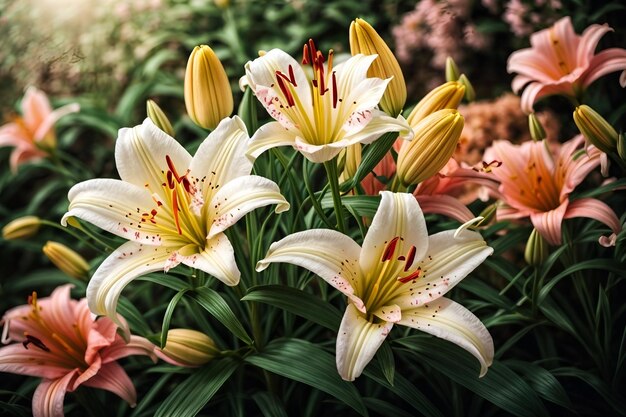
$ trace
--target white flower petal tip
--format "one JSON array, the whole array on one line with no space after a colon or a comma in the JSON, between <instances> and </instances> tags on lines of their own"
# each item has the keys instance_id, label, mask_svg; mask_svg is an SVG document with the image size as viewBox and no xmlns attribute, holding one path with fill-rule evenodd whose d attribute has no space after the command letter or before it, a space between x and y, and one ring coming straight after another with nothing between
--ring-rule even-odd
<instances>
[{"instance_id":1,"label":"white flower petal tip","mask_svg":"<svg viewBox=\"0 0 626 417\"><path fill-rule=\"evenodd\" d=\"M599 244L604 247L611 247L615 246L617 239L617 235L614 233L610 234L612 235L606 236L601 236L599 239Z\"/></svg>"},{"instance_id":2,"label":"white flower petal tip","mask_svg":"<svg viewBox=\"0 0 626 417\"><path fill-rule=\"evenodd\" d=\"M459 226L455 232L454 237L455 239L458 238L463 231L466 230L482 221L485 218L482 216L478 216L466 222L460 226Z\"/></svg>"}]
</instances>

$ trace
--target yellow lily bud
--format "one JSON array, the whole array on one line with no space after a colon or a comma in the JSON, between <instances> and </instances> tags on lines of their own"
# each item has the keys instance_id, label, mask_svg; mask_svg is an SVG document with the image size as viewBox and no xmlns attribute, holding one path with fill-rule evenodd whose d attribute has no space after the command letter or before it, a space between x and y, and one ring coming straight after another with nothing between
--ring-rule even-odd
<instances>
[{"instance_id":1,"label":"yellow lily bud","mask_svg":"<svg viewBox=\"0 0 626 417\"><path fill-rule=\"evenodd\" d=\"M220 353L219 351L211 338L203 333L195 330L180 328L176 329L170 329L167 334L166 346L161 349L157 349L157 355L168 362L179 366L196 367L207 363Z\"/></svg>"},{"instance_id":2,"label":"yellow lily bud","mask_svg":"<svg viewBox=\"0 0 626 417\"><path fill-rule=\"evenodd\" d=\"M457 81L459 78L459 70L456 64L452 58L448 56L446 59L445 70L446 81Z\"/></svg>"},{"instance_id":3,"label":"yellow lily bud","mask_svg":"<svg viewBox=\"0 0 626 417\"><path fill-rule=\"evenodd\" d=\"M2 230L2 235L4 239L9 240L29 238L37 233L41 225L41 220L35 216L24 216L14 220L5 225Z\"/></svg>"},{"instance_id":4,"label":"yellow lily bud","mask_svg":"<svg viewBox=\"0 0 626 417\"><path fill-rule=\"evenodd\" d=\"M169 120L165 114L159 106L153 100L149 99L146 104L147 110L147 115L156 126L164 132L173 137L174 135L174 131L172 126Z\"/></svg>"},{"instance_id":5,"label":"yellow lily bud","mask_svg":"<svg viewBox=\"0 0 626 417\"><path fill-rule=\"evenodd\" d=\"M393 77L388 85L379 105L381 110L394 117L400 114L406 101L407 95L406 84L399 63L390 49L373 27L363 19L357 18L351 23L349 37L350 46L352 55L361 54L368 55L377 54L378 58L373 62L368 71L368 77L377 77L383 79Z\"/></svg>"},{"instance_id":6,"label":"yellow lily bud","mask_svg":"<svg viewBox=\"0 0 626 417\"><path fill-rule=\"evenodd\" d=\"M544 238L538 233L536 229L533 229L529 238L526 245L524 257L526 261L529 265L538 266L544 263L547 259L549 255L549 249L548 244Z\"/></svg>"},{"instance_id":7,"label":"yellow lily bud","mask_svg":"<svg viewBox=\"0 0 626 417\"><path fill-rule=\"evenodd\" d=\"M187 64L184 85L184 95L187 112L191 119L198 125L206 129L214 129L221 120L232 114L234 106L232 93L227 75L220 61L211 48L205 45L194 47Z\"/></svg>"},{"instance_id":8,"label":"yellow lily bud","mask_svg":"<svg viewBox=\"0 0 626 417\"><path fill-rule=\"evenodd\" d=\"M79 279L83 279L87 278L89 270L89 265L85 259L76 252L65 245L58 242L48 241L43 248L43 252L57 268L69 276Z\"/></svg>"},{"instance_id":9,"label":"yellow lily bud","mask_svg":"<svg viewBox=\"0 0 626 417\"><path fill-rule=\"evenodd\" d=\"M355 175L358 168L361 162L362 150L362 146L359 142L346 148L345 149L344 159L343 174L343 179L347 180L351 178Z\"/></svg>"},{"instance_id":10,"label":"yellow lily bud","mask_svg":"<svg viewBox=\"0 0 626 417\"><path fill-rule=\"evenodd\" d=\"M464 85L466 89L465 92L465 99L469 102L471 102L475 100L475 91L473 87L473 86L469 80L465 75L466 74L461 74L459 78L458 77L458 82L459 82Z\"/></svg>"},{"instance_id":11,"label":"yellow lily bud","mask_svg":"<svg viewBox=\"0 0 626 417\"><path fill-rule=\"evenodd\" d=\"M603 117L590 107L586 105L580 105L575 110L573 114L574 120L580 131L588 141L602 151L607 153L615 150L618 142L618 135L616 131Z\"/></svg>"},{"instance_id":12,"label":"yellow lily bud","mask_svg":"<svg viewBox=\"0 0 626 417\"><path fill-rule=\"evenodd\" d=\"M618 134L618 139L617 146L618 156L624 161L626 161L626 141L623 133Z\"/></svg>"},{"instance_id":13,"label":"yellow lily bud","mask_svg":"<svg viewBox=\"0 0 626 417\"><path fill-rule=\"evenodd\" d=\"M540 141L546 138L546 133L543 127L538 119L534 113L530 113L528 116L529 129L531 136L534 141Z\"/></svg>"},{"instance_id":14,"label":"yellow lily bud","mask_svg":"<svg viewBox=\"0 0 626 417\"><path fill-rule=\"evenodd\" d=\"M451 81L437 87L431 91L417 103L407 118L407 122L414 128L423 118L441 109L456 109L461 101L465 93L465 86L459 82Z\"/></svg>"},{"instance_id":15,"label":"yellow lily bud","mask_svg":"<svg viewBox=\"0 0 626 417\"><path fill-rule=\"evenodd\" d=\"M413 128L415 135L412 141L404 142L398 154L397 169L397 178L406 186L420 183L434 175L444 167L454 152L464 126L464 118L455 109L441 109L425 117Z\"/></svg>"}]
</instances>

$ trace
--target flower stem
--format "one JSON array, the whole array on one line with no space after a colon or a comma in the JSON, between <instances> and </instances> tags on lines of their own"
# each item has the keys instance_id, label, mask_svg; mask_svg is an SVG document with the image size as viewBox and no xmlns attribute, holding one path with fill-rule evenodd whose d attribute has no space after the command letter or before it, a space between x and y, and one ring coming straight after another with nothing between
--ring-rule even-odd
<instances>
[{"instance_id":1,"label":"flower stem","mask_svg":"<svg viewBox=\"0 0 626 417\"><path fill-rule=\"evenodd\" d=\"M330 186L333 200L334 208L337 220L337 228L341 233L345 233L345 229L341 199L338 179L337 164L335 159L333 159L324 163L324 166L326 170L328 179Z\"/></svg>"}]
</instances>

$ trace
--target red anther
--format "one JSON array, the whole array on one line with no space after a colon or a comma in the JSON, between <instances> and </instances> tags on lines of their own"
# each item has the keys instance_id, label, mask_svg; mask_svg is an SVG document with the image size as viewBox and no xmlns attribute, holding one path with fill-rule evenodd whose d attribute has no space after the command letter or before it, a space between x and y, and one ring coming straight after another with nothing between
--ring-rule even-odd
<instances>
[{"instance_id":1,"label":"red anther","mask_svg":"<svg viewBox=\"0 0 626 417\"><path fill-rule=\"evenodd\" d=\"M22 342L23 345L25 349L28 349L28 345L31 343L41 349L47 352L50 352L50 349L39 339L31 335L25 334L26 340Z\"/></svg>"},{"instance_id":2,"label":"red anther","mask_svg":"<svg viewBox=\"0 0 626 417\"><path fill-rule=\"evenodd\" d=\"M311 61L309 57L309 49L307 44L304 44L303 49L302 55L303 55L302 59L302 63L303 65L307 65L311 63Z\"/></svg>"},{"instance_id":3,"label":"red anther","mask_svg":"<svg viewBox=\"0 0 626 417\"><path fill-rule=\"evenodd\" d=\"M182 176L182 182L184 189L188 192L186 193L193 194L194 192L191 183L187 177L188 176L184 176L183 178Z\"/></svg>"},{"instance_id":4,"label":"red anther","mask_svg":"<svg viewBox=\"0 0 626 417\"><path fill-rule=\"evenodd\" d=\"M285 75L278 71L276 71L276 76L277 83L281 91L285 97L287 101L289 106L293 106L295 105L295 101L292 94L290 90L285 83L285 80L289 81L287 77Z\"/></svg>"},{"instance_id":5,"label":"red anther","mask_svg":"<svg viewBox=\"0 0 626 417\"><path fill-rule=\"evenodd\" d=\"M170 171L168 171L166 175L168 187L173 190L175 187L175 181L173 177L175 175Z\"/></svg>"},{"instance_id":6,"label":"red anther","mask_svg":"<svg viewBox=\"0 0 626 417\"><path fill-rule=\"evenodd\" d=\"M312 39L309 39L308 43L309 47L310 56L312 63L312 65L315 65L315 61L317 54L317 50L314 43Z\"/></svg>"},{"instance_id":7,"label":"red anther","mask_svg":"<svg viewBox=\"0 0 626 417\"><path fill-rule=\"evenodd\" d=\"M417 270L405 277L398 277L397 280L402 283L406 283L415 279L419 278L421 274L421 268L419 267L418 266Z\"/></svg>"},{"instance_id":8,"label":"red anther","mask_svg":"<svg viewBox=\"0 0 626 417\"><path fill-rule=\"evenodd\" d=\"M177 193L174 191L172 194L172 203L173 215L177 229L178 234L182 236L182 230L180 226L179 212L178 201Z\"/></svg>"},{"instance_id":9,"label":"red anther","mask_svg":"<svg viewBox=\"0 0 626 417\"><path fill-rule=\"evenodd\" d=\"M412 245L409 250L409 252L407 256L407 260L405 264L404 271L405 273L410 268L414 261L416 252L416 247Z\"/></svg>"},{"instance_id":10,"label":"red anther","mask_svg":"<svg viewBox=\"0 0 626 417\"><path fill-rule=\"evenodd\" d=\"M294 72L292 65L289 65L288 69L289 73L289 77L291 84L297 87L297 85Z\"/></svg>"},{"instance_id":11,"label":"red anther","mask_svg":"<svg viewBox=\"0 0 626 417\"><path fill-rule=\"evenodd\" d=\"M386 247L382 257L381 262L384 262L392 259L397 243L400 238L396 236L388 243Z\"/></svg>"},{"instance_id":12,"label":"red anther","mask_svg":"<svg viewBox=\"0 0 626 417\"><path fill-rule=\"evenodd\" d=\"M166 155L166 162L168 166L170 172L173 174L176 181L180 183L180 177L177 172L175 167L169 155Z\"/></svg>"},{"instance_id":13,"label":"red anther","mask_svg":"<svg viewBox=\"0 0 626 417\"><path fill-rule=\"evenodd\" d=\"M336 108L338 100L338 93L336 77L335 71L333 71L331 76L332 80L332 88L333 104L333 108ZM329 60L329 64L330 66L331 59ZM328 56L332 58L332 54Z\"/></svg>"},{"instance_id":14,"label":"red anther","mask_svg":"<svg viewBox=\"0 0 626 417\"><path fill-rule=\"evenodd\" d=\"M319 73L319 77L318 77L320 85L320 95L324 95L325 92L328 91L325 84L325 77L323 69L323 66L320 66Z\"/></svg>"}]
</instances>

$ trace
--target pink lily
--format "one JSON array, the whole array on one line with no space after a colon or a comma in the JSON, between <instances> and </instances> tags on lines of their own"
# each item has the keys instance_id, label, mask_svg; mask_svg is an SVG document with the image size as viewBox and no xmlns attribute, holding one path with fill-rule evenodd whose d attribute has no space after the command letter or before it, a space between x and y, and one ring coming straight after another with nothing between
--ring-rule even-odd
<instances>
[{"instance_id":1,"label":"pink lily","mask_svg":"<svg viewBox=\"0 0 626 417\"><path fill-rule=\"evenodd\" d=\"M11 146L15 148L10 157L10 164L12 171L16 172L19 165L31 161L39 160L48 156L50 150L56 146L56 139L53 126L60 118L70 113L79 111L79 105L74 103L61 107L53 111L47 96L41 91L33 87L27 89L21 104L22 116L0 127L0 146Z\"/></svg>"},{"instance_id":2,"label":"pink lily","mask_svg":"<svg viewBox=\"0 0 626 417\"><path fill-rule=\"evenodd\" d=\"M468 192L467 186L472 184L482 186L486 189L497 190L498 180L492 175L484 171L461 166L455 159L451 158L441 171L436 175L420 183L414 191L413 194L425 214L442 214L463 223L470 221L475 217L461 200L473 201L477 197L476 193ZM388 153L368 176L364 178L361 184L367 195L376 195L381 191L386 189L385 185L378 177L390 178L395 174L396 165L392 155ZM398 150L402 142L397 140L393 147Z\"/></svg>"},{"instance_id":3,"label":"pink lily","mask_svg":"<svg viewBox=\"0 0 626 417\"><path fill-rule=\"evenodd\" d=\"M520 145L514 145L506 141L497 141L484 153L487 160L492 159L503 162L500 167L493 170L493 174L502 182L498 190L500 198L506 203L499 206L496 214L498 219L519 219L529 217L533 225L550 245L561 245L561 228L563 219L578 217L586 217L600 221L612 229L612 234L608 237L601 237L599 241L603 246L611 246L615 244L616 236L621 230L622 226L614 211L602 201L592 198L583 198L572 201L569 196L576 186L582 182L591 171L600 165L602 153L592 145L582 149L584 138L579 135L561 145L550 145L552 153L545 142L526 142Z\"/></svg>"},{"instance_id":4,"label":"pink lily","mask_svg":"<svg viewBox=\"0 0 626 417\"><path fill-rule=\"evenodd\" d=\"M117 327L109 318L103 317L97 320L89 311L86 299L76 300L70 298L70 284L57 287L49 297L38 300L34 291L27 305L18 306L6 312L2 320L4 325L2 343L15 342L0 348L0 371L44 378L35 391L32 402L33 416L38 417L63 417L63 405L65 393L74 391L81 385L108 390L116 394L133 406L136 404L136 391L130 378L116 360L131 355L149 355L155 360L153 344L141 337L131 335L128 344L116 333Z\"/></svg>"},{"instance_id":5,"label":"pink lily","mask_svg":"<svg viewBox=\"0 0 626 417\"><path fill-rule=\"evenodd\" d=\"M507 72L519 74L513 79L512 88L516 93L526 86L521 97L521 107L527 113L532 113L534 103L544 96L558 94L566 96L578 101L582 92L597 79L612 72L623 71L620 77L620 85L626 88L626 49L618 48L609 48L595 55L595 49L602 36L613 29L606 25L590 25L580 37L574 31L570 17L563 17L551 27L535 33L531 36L531 47L514 52L508 59Z\"/></svg>"}]
</instances>

